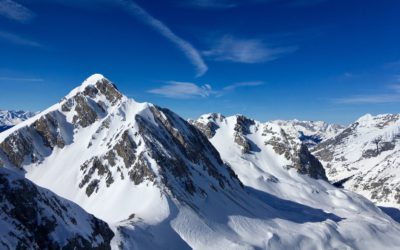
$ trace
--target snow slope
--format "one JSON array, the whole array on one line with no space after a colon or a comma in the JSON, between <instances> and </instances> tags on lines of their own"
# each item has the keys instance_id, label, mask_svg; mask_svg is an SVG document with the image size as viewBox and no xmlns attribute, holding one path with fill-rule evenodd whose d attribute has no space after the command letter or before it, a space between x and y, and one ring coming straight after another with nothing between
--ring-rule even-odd
<instances>
[{"instance_id":1,"label":"snow slope","mask_svg":"<svg viewBox=\"0 0 400 250\"><path fill-rule=\"evenodd\" d=\"M241 125L236 127L233 143L227 139L219 144L233 150L218 152L203 133L172 112L148 103L138 103L122 95L110 81L98 74L92 76L58 103L34 117L0 134L0 165L15 171L25 170L27 178L65 198L72 200L97 217L108 222L116 234L111 244L114 249L293 249L374 249L378 248L393 249L400 245L400 226L363 197L334 187L327 183L321 167L313 159L306 148L297 143L296 138L280 142L285 137L275 124L267 134L270 144L264 145L259 133L254 135L255 146L248 139L252 139L253 127L247 130L247 119L240 119ZM252 154L267 147L269 155ZM258 161L253 162L243 159L243 154Z\"/></svg>"},{"instance_id":2,"label":"snow slope","mask_svg":"<svg viewBox=\"0 0 400 250\"><path fill-rule=\"evenodd\" d=\"M17 124L35 115L35 113L31 112L20 111L16 111L0 110L0 132L1 132L8 129Z\"/></svg>"},{"instance_id":3,"label":"snow slope","mask_svg":"<svg viewBox=\"0 0 400 250\"><path fill-rule=\"evenodd\" d=\"M361 194L382 206L396 207L400 208L400 114L389 114L374 116L368 114L360 118L336 136L325 141L313 149L315 154L322 162L326 168L329 179L333 182L340 182L345 188Z\"/></svg>"},{"instance_id":4,"label":"snow slope","mask_svg":"<svg viewBox=\"0 0 400 250\"><path fill-rule=\"evenodd\" d=\"M77 205L69 201L59 197L47 190L36 186L28 180L12 171L0 167L0 249L59 249L63 248L68 249L109 249L110 244L113 234L105 222L99 220L93 216L87 213Z\"/></svg>"},{"instance_id":5,"label":"snow slope","mask_svg":"<svg viewBox=\"0 0 400 250\"><path fill-rule=\"evenodd\" d=\"M343 130L344 128L343 126L336 124L329 124L325 122L321 121L301 121L294 119L296 120L275 120L270 122L278 125L284 129L286 133L294 137L299 137L300 140L310 148L314 147L322 141L334 136Z\"/></svg>"}]
</instances>

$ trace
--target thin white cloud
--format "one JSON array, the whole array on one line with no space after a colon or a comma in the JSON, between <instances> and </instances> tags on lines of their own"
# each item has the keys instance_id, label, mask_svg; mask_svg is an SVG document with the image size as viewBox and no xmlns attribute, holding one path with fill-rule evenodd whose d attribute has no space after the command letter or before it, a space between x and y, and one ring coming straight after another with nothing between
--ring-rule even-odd
<instances>
[{"instance_id":1,"label":"thin white cloud","mask_svg":"<svg viewBox=\"0 0 400 250\"><path fill-rule=\"evenodd\" d=\"M265 83L262 81L251 81L247 82L240 82L229 85L223 88L223 90L228 91L232 91L238 89L236 88L245 87L253 87L262 85Z\"/></svg>"},{"instance_id":2,"label":"thin white cloud","mask_svg":"<svg viewBox=\"0 0 400 250\"><path fill-rule=\"evenodd\" d=\"M236 7L241 6L246 4L275 3L281 3L288 6L297 7L305 6L309 5L313 5L328 1L329 0L190 0L186 2L185 1L185 5L193 7L204 8L224 9Z\"/></svg>"},{"instance_id":3,"label":"thin white cloud","mask_svg":"<svg viewBox=\"0 0 400 250\"><path fill-rule=\"evenodd\" d=\"M29 22L35 16L33 12L26 7L12 0L0 0L0 15L5 17L9 19L24 23Z\"/></svg>"},{"instance_id":4,"label":"thin white cloud","mask_svg":"<svg viewBox=\"0 0 400 250\"><path fill-rule=\"evenodd\" d=\"M187 82L168 81L167 84L159 88L152 89L148 91L150 93L159 95L170 98L181 98L183 99L197 97L206 97L212 94L212 90L211 86L207 84L200 86L197 85L193 83Z\"/></svg>"},{"instance_id":5,"label":"thin white cloud","mask_svg":"<svg viewBox=\"0 0 400 250\"><path fill-rule=\"evenodd\" d=\"M381 94L379 95L362 95L345 98L343 98L335 99L335 102L339 104L376 104L389 103L393 103L400 102L400 95L398 94Z\"/></svg>"},{"instance_id":6,"label":"thin white cloud","mask_svg":"<svg viewBox=\"0 0 400 250\"><path fill-rule=\"evenodd\" d=\"M152 89L148 91L150 93L160 95L164 97L181 99L185 99L199 97L203 98L213 96L219 97L235 90L242 87L252 87L259 86L265 83L261 81L257 81L241 82L232 84L225 87L220 90L215 90L208 84L200 85L193 83L189 82L167 81L166 84L158 88Z\"/></svg>"},{"instance_id":7,"label":"thin white cloud","mask_svg":"<svg viewBox=\"0 0 400 250\"><path fill-rule=\"evenodd\" d=\"M177 47L181 49L186 56L196 68L196 76L199 77L205 74L208 68L199 52L198 52L194 46L185 40L178 36L168 27L162 22L149 14L149 13L133 1L129 0L118 0L122 5L129 13L138 18L145 23L152 27L159 32L159 33L172 42L177 45Z\"/></svg>"},{"instance_id":8,"label":"thin white cloud","mask_svg":"<svg viewBox=\"0 0 400 250\"><path fill-rule=\"evenodd\" d=\"M235 1L227 0L192 0L184 3L186 4L184 5L188 5L193 7L210 8L223 9L235 7L238 5Z\"/></svg>"},{"instance_id":9,"label":"thin white cloud","mask_svg":"<svg viewBox=\"0 0 400 250\"><path fill-rule=\"evenodd\" d=\"M396 103L400 102L400 85L398 84L395 84L387 86L387 89L391 91L391 93L387 94L378 93L373 95L359 95L341 98L334 99L334 102L340 104L375 104L392 103Z\"/></svg>"},{"instance_id":10,"label":"thin white cloud","mask_svg":"<svg viewBox=\"0 0 400 250\"><path fill-rule=\"evenodd\" d=\"M211 50L205 51L203 53L204 55L217 61L228 61L242 63L247 63L249 64L266 62L275 60L289 53L292 53L298 49L295 47L268 47L262 40L256 39L241 39L235 38L231 36L225 36L216 42Z\"/></svg>"},{"instance_id":11,"label":"thin white cloud","mask_svg":"<svg viewBox=\"0 0 400 250\"><path fill-rule=\"evenodd\" d=\"M35 47L42 47L42 45L32 40L24 38L18 35L12 33L1 31L0 32L0 40L3 40L7 42L19 45Z\"/></svg>"},{"instance_id":12,"label":"thin white cloud","mask_svg":"<svg viewBox=\"0 0 400 250\"><path fill-rule=\"evenodd\" d=\"M45 80L41 78L32 78L16 77L4 77L0 76L0 81L15 82L42 82Z\"/></svg>"}]
</instances>

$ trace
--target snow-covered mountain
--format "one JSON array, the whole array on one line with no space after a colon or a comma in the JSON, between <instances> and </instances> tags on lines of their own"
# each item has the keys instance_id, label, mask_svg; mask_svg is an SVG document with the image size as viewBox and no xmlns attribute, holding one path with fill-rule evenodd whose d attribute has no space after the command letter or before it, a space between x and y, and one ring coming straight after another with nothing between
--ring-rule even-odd
<instances>
[{"instance_id":1,"label":"snow-covered mountain","mask_svg":"<svg viewBox=\"0 0 400 250\"><path fill-rule=\"evenodd\" d=\"M364 195L379 205L400 208L400 114L390 114L374 116L367 114L359 119L337 135L323 142L313 149L315 154L322 162L326 168L329 179L333 182L338 182L348 189Z\"/></svg>"},{"instance_id":2,"label":"snow-covered mountain","mask_svg":"<svg viewBox=\"0 0 400 250\"><path fill-rule=\"evenodd\" d=\"M111 243L113 249L265 249L352 249L394 249L400 245L400 226L365 198L351 192L334 187L324 180L322 168L305 147L301 147L296 138L290 138L275 125L265 127L242 117L235 117L235 123L230 123L222 131L227 132L226 147L232 149L232 155L222 150L225 134L219 134L219 129L215 130L216 145L199 130L171 111L148 103L138 103L122 95L112 83L100 75L93 75L54 106L0 134L0 165L14 171L25 171L27 178L67 199L74 201L87 211L107 222L116 234ZM261 134L265 129L266 137Z\"/></svg>"},{"instance_id":3,"label":"snow-covered mountain","mask_svg":"<svg viewBox=\"0 0 400 250\"><path fill-rule=\"evenodd\" d=\"M346 127L336 124L329 124L325 122L321 121L301 121L294 119L296 120L279 120L271 121L271 123L277 124L285 130L285 132L293 137L298 137L307 147L312 148L318 144L322 141L334 136L343 130Z\"/></svg>"},{"instance_id":4,"label":"snow-covered mountain","mask_svg":"<svg viewBox=\"0 0 400 250\"><path fill-rule=\"evenodd\" d=\"M14 126L19 123L28 119L32 117L36 114L32 112L18 111L16 111L0 110L0 132L4 131Z\"/></svg>"},{"instance_id":5,"label":"snow-covered mountain","mask_svg":"<svg viewBox=\"0 0 400 250\"><path fill-rule=\"evenodd\" d=\"M0 249L106 249L110 249L110 242L114 235L106 223L87 213L77 205L69 201L59 197L49 191L35 185L30 181L14 172L4 168L0 168Z\"/></svg>"},{"instance_id":6,"label":"snow-covered mountain","mask_svg":"<svg viewBox=\"0 0 400 250\"><path fill-rule=\"evenodd\" d=\"M266 165L270 167L263 169L267 173L272 174L272 179L275 179L274 174L282 176L282 173L286 174L288 169L294 168L298 173L305 174L316 179L327 179L322 165L309 151L301 142L296 135L287 134L280 126L270 122L264 123L250 119L242 115L238 115L229 117L214 113L201 116L197 121L192 121L210 140L220 153L223 159L231 164L237 173L244 172L248 173L249 169L241 167L249 165L260 166ZM249 179L254 181L255 180L254 176ZM291 178L288 175L284 178Z\"/></svg>"}]
</instances>

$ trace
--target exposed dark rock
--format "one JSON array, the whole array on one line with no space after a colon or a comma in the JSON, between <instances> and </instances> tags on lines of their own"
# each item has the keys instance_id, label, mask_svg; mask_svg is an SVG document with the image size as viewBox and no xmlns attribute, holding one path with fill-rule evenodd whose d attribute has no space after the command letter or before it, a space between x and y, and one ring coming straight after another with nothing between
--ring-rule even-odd
<instances>
[{"instance_id":1,"label":"exposed dark rock","mask_svg":"<svg viewBox=\"0 0 400 250\"><path fill-rule=\"evenodd\" d=\"M118 155L119 156L124 160L124 163L126 168L130 168L134 163L136 159L135 155L137 146L136 144L129 135L129 131L125 131L122 136L120 140L114 147L114 149Z\"/></svg>"},{"instance_id":2,"label":"exposed dark rock","mask_svg":"<svg viewBox=\"0 0 400 250\"><path fill-rule=\"evenodd\" d=\"M110 249L110 242L114 235L107 224L90 215L91 221L92 233L89 237L68 231L68 225L71 223L76 225L76 219L68 216L74 213L69 212L70 206L58 199L57 197L46 190L40 190L33 184L29 181L20 177L10 176L11 172L4 169L0 169L0 202L1 220L14 226L6 237L17 242L17 246L8 246L3 242L5 249L9 248L16 249ZM60 245L56 237L51 236L57 226L64 228L63 232L68 241L65 245ZM96 248L91 244L96 243L100 243Z\"/></svg>"},{"instance_id":3,"label":"exposed dark rock","mask_svg":"<svg viewBox=\"0 0 400 250\"><path fill-rule=\"evenodd\" d=\"M298 145L292 138L285 133L282 129L280 132L280 136L274 136L269 140L265 142L265 145L271 145L276 153L283 156L287 159L292 161L294 164L286 167L290 168L294 168L301 174L307 175L311 177L311 178L327 180L326 174L324 169L322 165L318 159L311 154L307 146L303 144Z\"/></svg>"},{"instance_id":4,"label":"exposed dark rock","mask_svg":"<svg viewBox=\"0 0 400 250\"><path fill-rule=\"evenodd\" d=\"M89 86L87 86L83 92L84 95L87 96L92 97L90 98L95 98L99 92L97 88L95 86L91 85Z\"/></svg>"},{"instance_id":5,"label":"exposed dark rock","mask_svg":"<svg viewBox=\"0 0 400 250\"><path fill-rule=\"evenodd\" d=\"M46 114L46 115L40 118L32 124L33 127L42 138L43 140L44 145L48 147L53 148L56 146L60 147L58 148L62 148L66 145L59 131L59 127L57 121L53 118L51 114Z\"/></svg>"},{"instance_id":6,"label":"exposed dark rock","mask_svg":"<svg viewBox=\"0 0 400 250\"><path fill-rule=\"evenodd\" d=\"M114 105L116 102L122 98L122 94L117 90L117 87L108 80L106 79L101 79L103 80L99 80L96 84L97 89L106 97L108 101Z\"/></svg>"},{"instance_id":7,"label":"exposed dark rock","mask_svg":"<svg viewBox=\"0 0 400 250\"><path fill-rule=\"evenodd\" d=\"M377 127L381 129L386 127L388 125L395 122L400 119L400 115L398 114L390 114L386 115L384 120L376 125Z\"/></svg>"},{"instance_id":8,"label":"exposed dark rock","mask_svg":"<svg viewBox=\"0 0 400 250\"><path fill-rule=\"evenodd\" d=\"M230 168L223 163L218 153L202 132L167 109L163 109L158 107L152 107L151 110L154 116L157 126L149 122L139 115L135 117L136 122L141 136L151 158L154 159L159 166L159 171L163 179L169 187L175 186L170 182L176 182L190 194L201 193L201 189L194 185L193 179L190 169L192 169L196 172L205 171L213 180L209 186L213 186L214 181L221 189L231 185L230 180L220 173L227 170L228 176L235 182L240 183L236 176ZM176 179L167 178L171 173ZM225 169L217 169L221 166L225 166ZM176 190L172 190L174 194Z\"/></svg>"},{"instance_id":9,"label":"exposed dark rock","mask_svg":"<svg viewBox=\"0 0 400 250\"><path fill-rule=\"evenodd\" d=\"M242 148L242 153L245 154L250 153L251 149L251 147L250 143L247 139L247 138L243 136L243 135L238 132L235 132L234 142L241 146Z\"/></svg>"},{"instance_id":10,"label":"exposed dark rock","mask_svg":"<svg viewBox=\"0 0 400 250\"><path fill-rule=\"evenodd\" d=\"M234 130L237 132L238 132L245 135L250 133L250 126L255 124L254 120L249 119L246 117L242 115L238 115L237 117L236 115L236 122Z\"/></svg>"},{"instance_id":11,"label":"exposed dark rock","mask_svg":"<svg viewBox=\"0 0 400 250\"><path fill-rule=\"evenodd\" d=\"M250 126L254 125L256 123L252 120L247 118L247 117L241 115L237 115L239 116L236 116L236 123L234 128L235 132L234 139L235 143L236 143L242 147L242 152L243 154L248 153L250 153L251 149L252 149L251 144L247 139L245 136L246 135L250 133Z\"/></svg>"},{"instance_id":12,"label":"exposed dark rock","mask_svg":"<svg viewBox=\"0 0 400 250\"><path fill-rule=\"evenodd\" d=\"M81 170L84 171L84 176L79 185L80 188L82 188L91 181L86 190L87 195L89 190L90 195L93 191L95 186L96 188L99 181L99 180L93 180L92 179L94 173L97 171L98 176L103 177L106 179L106 183L107 187L111 185L114 181L114 179L111 172L109 168L109 166L105 165L102 163L102 159L98 157L95 157L87 161L81 166ZM95 184L94 185L94 181L97 183ZM89 187L91 184L93 186Z\"/></svg>"},{"instance_id":13,"label":"exposed dark rock","mask_svg":"<svg viewBox=\"0 0 400 250\"><path fill-rule=\"evenodd\" d=\"M307 175L315 179L322 179L327 180L327 179L324 168L317 158L314 157L309 151L306 145L302 144L298 153L297 151L295 155L292 159L294 162L294 166L297 170L299 173Z\"/></svg>"},{"instance_id":14,"label":"exposed dark rock","mask_svg":"<svg viewBox=\"0 0 400 250\"><path fill-rule=\"evenodd\" d=\"M155 176L147 160L144 156L144 155L143 151L139 156L133 167L129 172L129 176L132 181L137 185L145 181L145 180L152 181L154 180Z\"/></svg>"},{"instance_id":15,"label":"exposed dark rock","mask_svg":"<svg viewBox=\"0 0 400 250\"><path fill-rule=\"evenodd\" d=\"M83 127L87 127L95 122L97 118L97 114L88 104L88 102L84 96L80 94L78 94L78 95L74 97L76 104L75 108L75 112L77 113L73 118L73 122L75 125L78 124Z\"/></svg>"},{"instance_id":16,"label":"exposed dark rock","mask_svg":"<svg viewBox=\"0 0 400 250\"><path fill-rule=\"evenodd\" d=\"M31 141L23 135L20 131L16 131L5 139L0 145L0 147L5 154L8 158L9 161L14 165L20 168L26 156L32 154L33 152L33 146Z\"/></svg>"},{"instance_id":17,"label":"exposed dark rock","mask_svg":"<svg viewBox=\"0 0 400 250\"><path fill-rule=\"evenodd\" d=\"M213 138L216 133L216 130L220 127L215 123L210 121L205 124L200 122L194 121L192 121L192 124L198 128L202 133L206 135L208 139L209 139Z\"/></svg>"},{"instance_id":18,"label":"exposed dark rock","mask_svg":"<svg viewBox=\"0 0 400 250\"><path fill-rule=\"evenodd\" d=\"M220 114L214 113L213 113L204 119L206 119L209 121L206 123L195 121L190 121L190 123L199 129L202 133L206 135L208 139L209 139L213 138L216 133L216 130L220 128L219 127L215 121L222 121L225 117Z\"/></svg>"},{"instance_id":19,"label":"exposed dark rock","mask_svg":"<svg viewBox=\"0 0 400 250\"><path fill-rule=\"evenodd\" d=\"M93 192L98 190L99 180L95 179L90 182L86 188L86 193L89 198Z\"/></svg>"}]
</instances>

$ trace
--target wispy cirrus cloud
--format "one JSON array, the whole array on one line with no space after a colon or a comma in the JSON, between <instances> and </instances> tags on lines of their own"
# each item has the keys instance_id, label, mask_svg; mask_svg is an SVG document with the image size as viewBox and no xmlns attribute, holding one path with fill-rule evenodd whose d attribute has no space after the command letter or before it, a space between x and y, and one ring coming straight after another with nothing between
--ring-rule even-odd
<instances>
[{"instance_id":1,"label":"wispy cirrus cloud","mask_svg":"<svg viewBox=\"0 0 400 250\"><path fill-rule=\"evenodd\" d=\"M281 3L287 6L298 7L317 4L328 1L330 0L190 0L184 4L187 6L203 8L207 8L224 9L236 7L247 4L271 3Z\"/></svg>"},{"instance_id":2,"label":"wispy cirrus cloud","mask_svg":"<svg viewBox=\"0 0 400 250\"><path fill-rule=\"evenodd\" d=\"M205 97L210 96L213 92L212 88L209 84L205 84L201 86L196 85L195 83L185 82L172 81L168 81L165 85L158 88L152 89L148 91L150 93L160 95L164 97L173 98L178 98L183 99L197 97Z\"/></svg>"},{"instance_id":3,"label":"wispy cirrus cloud","mask_svg":"<svg viewBox=\"0 0 400 250\"><path fill-rule=\"evenodd\" d=\"M297 50L297 46L281 47L272 47L268 46L265 42L259 39L244 39L236 38L232 36L225 36L213 43L213 48L207 51L204 51L203 54L208 57L217 61L226 61L251 64L266 62L275 60L283 56L293 52Z\"/></svg>"},{"instance_id":4,"label":"wispy cirrus cloud","mask_svg":"<svg viewBox=\"0 0 400 250\"><path fill-rule=\"evenodd\" d=\"M235 1L229 0L190 0L192 1L185 2L184 5L195 7L208 8L224 9L229 8L235 7L239 4Z\"/></svg>"},{"instance_id":5,"label":"wispy cirrus cloud","mask_svg":"<svg viewBox=\"0 0 400 250\"><path fill-rule=\"evenodd\" d=\"M380 93L369 95L357 95L348 97L340 98L333 99L334 102L338 104L375 104L392 103L396 103L400 102L400 84L395 84L391 85L388 85L386 89L391 93Z\"/></svg>"},{"instance_id":6,"label":"wispy cirrus cloud","mask_svg":"<svg viewBox=\"0 0 400 250\"><path fill-rule=\"evenodd\" d=\"M132 15L136 17L153 28L166 38L176 45L186 56L195 67L196 69L196 76L199 77L203 75L207 72L208 68L198 50L191 44L187 41L177 35L166 25L162 22L151 15L145 10L133 1L129 0L119 0L119 3Z\"/></svg>"},{"instance_id":7,"label":"wispy cirrus cloud","mask_svg":"<svg viewBox=\"0 0 400 250\"><path fill-rule=\"evenodd\" d=\"M41 44L37 42L23 37L19 35L7 32L1 31L0 29L0 40L19 45L34 47L42 47L42 45Z\"/></svg>"},{"instance_id":8,"label":"wispy cirrus cloud","mask_svg":"<svg viewBox=\"0 0 400 250\"><path fill-rule=\"evenodd\" d=\"M261 81L250 81L246 82L240 82L229 85L223 88L224 91L233 91L237 89L237 88L246 87L254 87L259 86L265 84L265 82Z\"/></svg>"},{"instance_id":9,"label":"wispy cirrus cloud","mask_svg":"<svg viewBox=\"0 0 400 250\"><path fill-rule=\"evenodd\" d=\"M23 23L29 22L33 19L35 15L31 10L24 6L12 0L0 0L0 16L3 16L9 19Z\"/></svg>"},{"instance_id":10,"label":"wispy cirrus cloud","mask_svg":"<svg viewBox=\"0 0 400 250\"><path fill-rule=\"evenodd\" d=\"M12 77L4 76L0 76L0 81L9 82L42 82L45 80L41 78L37 78L21 77Z\"/></svg>"},{"instance_id":11,"label":"wispy cirrus cloud","mask_svg":"<svg viewBox=\"0 0 400 250\"><path fill-rule=\"evenodd\" d=\"M253 87L262 85L265 83L262 81L258 81L240 82L236 83L226 86L219 90L214 90L211 85L207 84L201 85L194 83L189 82L168 81L166 84L158 88L152 89L148 91L150 93L160 95L167 98L186 99L199 97L203 98L213 96L219 97L224 95L237 89L243 87Z\"/></svg>"}]
</instances>

